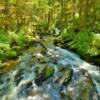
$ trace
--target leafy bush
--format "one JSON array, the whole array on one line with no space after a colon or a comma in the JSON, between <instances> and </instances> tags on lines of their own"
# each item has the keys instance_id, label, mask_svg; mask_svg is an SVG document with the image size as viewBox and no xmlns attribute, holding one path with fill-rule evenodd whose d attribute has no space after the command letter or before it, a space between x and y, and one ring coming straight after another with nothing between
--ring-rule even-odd
<instances>
[{"instance_id":1,"label":"leafy bush","mask_svg":"<svg viewBox=\"0 0 100 100\"><path fill-rule=\"evenodd\" d=\"M10 48L10 44L2 43L0 43L0 59L5 59L7 57L11 57L16 56L16 51L12 50L12 48Z\"/></svg>"},{"instance_id":2,"label":"leafy bush","mask_svg":"<svg viewBox=\"0 0 100 100\"><path fill-rule=\"evenodd\" d=\"M68 46L71 48L73 48L77 50L80 54L88 54L92 56L95 56L100 54L100 34L98 34L86 31L82 31L77 33L73 32L74 33L70 32L68 34L68 32L65 28L61 33L61 38L64 40L68 40Z\"/></svg>"},{"instance_id":3,"label":"leafy bush","mask_svg":"<svg viewBox=\"0 0 100 100\"><path fill-rule=\"evenodd\" d=\"M8 36L5 32L4 30L0 30L0 43L7 43L8 41Z\"/></svg>"},{"instance_id":4,"label":"leafy bush","mask_svg":"<svg viewBox=\"0 0 100 100\"><path fill-rule=\"evenodd\" d=\"M23 48L25 43L25 37L24 32L21 31L18 33L8 31L8 33L6 33L2 30L0 30L0 59L4 59L8 57L15 57L17 54L17 49L13 49L15 45L15 47Z\"/></svg>"},{"instance_id":5,"label":"leafy bush","mask_svg":"<svg viewBox=\"0 0 100 100\"><path fill-rule=\"evenodd\" d=\"M91 32L91 36L90 47L88 51L88 53L89 53L93 56L99 55L100 53L100 34L92 33Z\"/></svg>"},{"instance_id":6,"label":"leafy bush","mask_svg":"<svg viewBox=\"0 0 100 100\"><path fill-rule=\"evenodd\" d=\"M80 32L75 34L77 35L75 36L74 36L72 41L70 43L69 41L69 46L72 48L76 48L78 52L83 53L84 54L88 52L89 46L88 40L89 38L88 32Z\"/></svg>"},{"instance_id":7,"label":"leafy bush","mask_svg":"<svg viewBox=\"0 0 100 100\"><path fill-rule=\"evenodd\" d=\"M24 46L25 40L25 35L23 31L19 31L18 33L12 32L8 32L9 35L8 40L11 42L9 43L14 42L18 45L22 47Z\"/></svg>"}]
</instances>

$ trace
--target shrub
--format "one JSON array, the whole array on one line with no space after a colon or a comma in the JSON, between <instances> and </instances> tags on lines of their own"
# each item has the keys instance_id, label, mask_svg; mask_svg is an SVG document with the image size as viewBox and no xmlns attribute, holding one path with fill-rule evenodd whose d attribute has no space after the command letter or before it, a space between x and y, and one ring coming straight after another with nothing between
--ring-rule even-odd
<instances>
[{"instance_id":1,"label":"shrub","mask_svg":"<svg viewBox=\"0 0 100 100\"><path fill-rule=\"evenodd\" d=\"M95 56L100 54L100 34L92 33L94 32L82 31L77 33L73 32L68 32L65 28L61 33L61 38L64 40L68 40L68 45L71 49L72 48L76 49L79 53L84 55L87 54L92 55L90 56Z\"/></svg>"}]
</instances>

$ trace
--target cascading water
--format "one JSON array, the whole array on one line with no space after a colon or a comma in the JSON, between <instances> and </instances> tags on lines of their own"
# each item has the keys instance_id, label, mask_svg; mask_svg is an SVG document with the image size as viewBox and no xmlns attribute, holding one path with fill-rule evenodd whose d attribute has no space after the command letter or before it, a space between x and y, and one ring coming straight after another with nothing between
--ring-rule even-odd
<instances>
[{"instance_id":1,"label":"cascading water","mask_svg":"<svg viewBox=\"0 0 100 100\"><path fill-rule=\"evenodd\" d=\"M43 52L42 48L40 47L39 47L32 51L31 49L30 51L26 52L19 58L19 62L14 69L13 69L9 72L0 76L0 100L100 100L100 68L89 64L86 62L82 60L81 60L79 56L67 50L63 49L62 49L59 47L55 47L51 49L48 49L48 53Z\"/></svg>"}]
</instances>

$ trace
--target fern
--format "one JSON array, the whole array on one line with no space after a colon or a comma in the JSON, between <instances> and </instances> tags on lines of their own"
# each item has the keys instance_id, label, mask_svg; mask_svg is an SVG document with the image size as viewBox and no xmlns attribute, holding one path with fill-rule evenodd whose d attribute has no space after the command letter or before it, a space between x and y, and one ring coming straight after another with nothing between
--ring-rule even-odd
<instances>
[{"instance_id":1,"label":"fern","mask_svg":"<svg viewBox=\"0 0 100 100\"><path fill-rule=\"evenodd\" d=\"M88 37L88 32L80 32L76 34L76 37L75 35L73 39L70 43L69 41L69 45L72 49L73 48L77 49L78 52L86 54L88 51L89 46L88 41L89 35Z\"/></svg>"},{"instance_id":2,"label":"fern","mask_svg":"<svg viewBox=\"0 0 100 100\"><path fill-rule=\"evenodd\" d=\"M100 54L100 34L92 33L91 32L91 37L92 37L91 41L91 45L88 51L88 52L91 56L95 56Z\"/></svg>"},{"instance_id":3,"label":"fern","mask_svg":"<svg viewBox=\"0 0 100 100\"><path fill-rule=\"evenodd\" d=\"M25 41L25 35L23 31L19 31L21 32L17 33L18 37L16 40L16 42L17 42L19 46L24 47Z\"/></svg>"},{"instance_id":4,"label":"fern","mask_svg":"<svg viewBox=\"0 0 100 100\"><path fill-rule=\"evenodd\" d=\"M85 31L82 31L78 33L72 32L74 33L70 32L69 34L65 28L61 33L61 38L64 40L68 40L68 41L67 45L71 48L75 49L81 54L88 54L92 56L95 56L100 54L100 34L93 33Z\"/></svg>"}]
</instances>

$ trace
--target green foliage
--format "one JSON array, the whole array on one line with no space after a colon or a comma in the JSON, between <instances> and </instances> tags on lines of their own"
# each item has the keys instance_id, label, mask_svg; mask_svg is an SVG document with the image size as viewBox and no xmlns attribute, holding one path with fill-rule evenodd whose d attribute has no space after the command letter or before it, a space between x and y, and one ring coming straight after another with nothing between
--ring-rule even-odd
<instances>
[{"instance_id":1,"label":"green foliage","mask_svg":"<svg viewBox=\"0 0 100 100\"><path fill-rule=\"evenodd\" d=\"M10 32L10 31L7 33L1 30L0 33L0 59L4 59L8 57L15 57L17 54L17 49L12 49L16 47L23 48L24 48L24 46L26 39L25 41L25 36L23 31L21 31L17 33L13 32Z\"/></svg>"},{"instance_id":2,"label":"green foliage","mask_svg":"<svg viewBox=\"0 0 100 100\"><path fill-rule=\"evenodd\" d=\"M91 39L90 43L91 41L90 46L90 50L89 48L88 52L91 56L95 56L100 54L100 34L97 34L92 32L91 35Z\"/></svg>"},{"instance_id":3,"label":"green foliage","mask_svg":"<svg viewBox=\"0 0 100 100\"><path fill-rule=\"evenodd\" d=\"M18 38L16 39L16 43L17 42L19 46L24 47L25 41L25 35L23 31L19 31L21 32L17 33Z\"/></svg>"},{"instance_id":4,"label":"green foliage","mask_svg":"<svg viewBox=\"0 0 100 100\"><path fill-rule=\"evenodd\" d=\"M86 54L87 53L89 48L88 39L89 39L88 32L80 32L78 33L74 33L75 35L72 41L68 43L70 44L68 45L72 48L78 49L77 50L78 52Z\"/></svg>"},{"instance_id":5,"label":"green foliage","mask_svg":"<svg viewBox=\"0 0 100 100\"><path fill-rule=\"evenodd\" d=\"M0 59L5 59L7 57L11 57L16 56L16 51L12 50L12 48L10 48L10 44L4 43L0 43Z\"/></svg>"},{"instance_id":6,"label":"green foliage","mask_svg":"<svg viewBox=\"0 0 100 100\"><path fill-rule=\"evenodd\" d=\"M8 38L4 30L0 30L0 43L7 43L8 42Z\"/></svg>"},{"instance_id":7,"label":"green foliage","mask_svg":"<svg viewBox=\"0 0 100 100\"><path fill-rule=\"evenodd\" d=\"M19 31L18 33L12 32L9 31L8 34L9 42L12 43L13 43L13 42L19 46L23 47L25 43L25 36L24 31Z\"/></svg>"},{"instance_id":8,"label":"green foliage","mask_svg":"<svg viewBox=\"0 0 100 100\"><path fill-rule=\"evenodd\" d=\"M69 34L65 28L61 33L61 38L64 40L68 40L69 41L68 44L69 47L75 49L81 54L83 55L84 54L88 54L92 56L95 56L100 54L100 34L93 33L85 31L82 31L77 33L73 32L72 34L72 32L70 33Z\"/></svg>"},{"instance_id":9,"label":"green foliage","mask_svg":"<svg viewBox=\"0 0 100 100\"><path fill-rule=\"evenodd\" d=\"M88 54L92 56L100 54L100 36L96 33L100 32L100 24L99 20L100 10L100 4L99 0L90 0L88 3L88 0L62 0L0 0L0 48L0 58L5 58L8 56L13 56L17 55L17 50L24 48L25 44L32 41L32 39L33 41L35 36L42 36L47 35L54 32L54 28L58 28L62 31L60 36L63 40L67 40L70 47L76 49L79 53L84 54ZM79 32L74 32L74 29L78 29L81 31ZM91 33L91 31L97 32L95 33Z\"/></svg>"}]
</instances>

